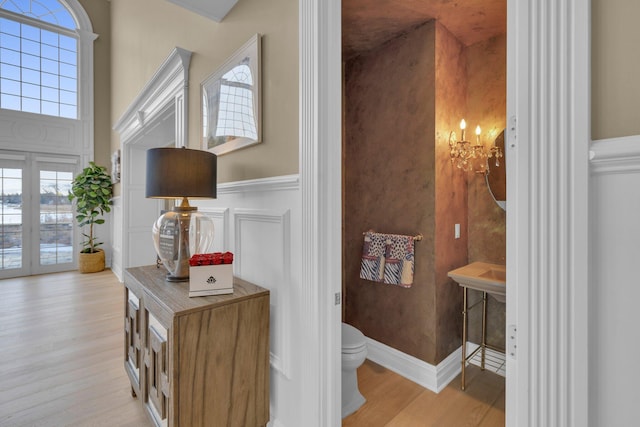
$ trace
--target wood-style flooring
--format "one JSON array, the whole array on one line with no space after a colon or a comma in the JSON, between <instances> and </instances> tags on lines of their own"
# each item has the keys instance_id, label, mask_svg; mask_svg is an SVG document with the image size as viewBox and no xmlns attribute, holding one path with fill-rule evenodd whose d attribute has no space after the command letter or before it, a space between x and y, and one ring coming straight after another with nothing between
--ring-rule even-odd
<instances>
[{"instance_id":1,"label":"wood-style flooring","mask_svg":"<svg viewBox=\"0 0 640 427\"><path fill-rule=\"evenodd\" d=\"M86 275L73 272L0 280L0 427L77 426L151 427L138 400L131 397L129 382L123 367L124 350L123 287L110 270ZM504 378L471 365L467 371L467 392L459 390L459 377L438 395L368 360L358 372L360 388L367 401L358 411L343 421L343 427L412 426L456 427L461 426L504 426Z\"/></svg>"},{"instance_id":2,"label":"wood-style flooring","mask_svg":"<svg viewBox=\"0 0 640 427\"><path fill-rule=\"evenodd\" d=\"M129 381L124 370L124 337L123 286L108 269L103 272L83 275L77 272L71 272L21 278L0 280L0 426L99 426L138 427L151 426L139 402L131 396Z\"/></svg>"},{"instance_id":3,"label":"wood-style flooring","mask_svg":"<svg viewBox=\"0 0 640 427\"><path fill-rule=\"evenodd\" d=\"M358 369L359 389L367 401L358 411L343 420L342 427L493 427L503 427L505 423L505 378L487 370L481 371L478 366L468 365L466 372L467 379L465 392L460 389L460 376L456 377L447 387L437 394L428 390L409 380L366 359L364 364Z\"/></svg>"}]
</instances>

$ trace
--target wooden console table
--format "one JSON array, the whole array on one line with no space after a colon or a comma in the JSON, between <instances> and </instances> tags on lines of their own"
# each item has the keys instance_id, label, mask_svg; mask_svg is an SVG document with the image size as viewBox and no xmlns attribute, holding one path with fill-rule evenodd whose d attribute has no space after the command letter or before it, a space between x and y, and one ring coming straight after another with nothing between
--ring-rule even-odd
<instances>
[{"instance_id":1,"label":"wooden console table","mask_svg":"<svg viewBox=\"0 0 640 427\"><path fill-rule=\"evenodd\" d=\"M132 395L139 398L148 416L158 426L264 426L269 420L269 291L234 277L234 294L188 298L188 282L169 282L165 280L166 271L154 265L127 269L125 273L125 318L124 365L131 383Z\"/></svg>"}]
</instances>

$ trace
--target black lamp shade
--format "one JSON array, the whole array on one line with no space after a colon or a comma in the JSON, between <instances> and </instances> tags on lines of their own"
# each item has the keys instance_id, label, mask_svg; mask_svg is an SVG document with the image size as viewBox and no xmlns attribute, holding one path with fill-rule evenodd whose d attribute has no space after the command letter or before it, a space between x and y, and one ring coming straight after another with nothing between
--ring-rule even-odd
<instances>
[{"instance_id":1,"label":"black lamp shade","mask_svg":"<svg viewBox=\"0 0 640 427\"><path fill-rule=\"evenodd\" d=\"M183 148L156 148L147 150L146 179L146 186L145 197L150 198L216 198L217 182L217 156L212 152Z\"/></svg>"}]
</instances>

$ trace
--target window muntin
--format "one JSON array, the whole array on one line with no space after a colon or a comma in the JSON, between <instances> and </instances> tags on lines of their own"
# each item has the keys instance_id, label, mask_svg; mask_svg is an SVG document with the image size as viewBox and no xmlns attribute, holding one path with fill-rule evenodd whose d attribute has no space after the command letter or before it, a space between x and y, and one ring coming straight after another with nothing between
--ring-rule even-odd
<instances>
[{"instance_id":1,"label":"window muntin","mask_svg":"<svg viewBox=\"0 0 640 427\"><path fill-rule=\"evenodd\" d=\"M256 124L253 112L253 80L250 68L245 64L240 64L222 76L220 90L220 100L218 114L218 121L215 136L220 137L228 136L245 137L256 140L257 136Z\"/></svg>"},{"instance_id":2,"label":"window muntin","mask_svg":"<svg viewBox=\"0 0 640 427\"><path fill-rule=\"evenodd\" d=\"M17 14L27 16L34 19L72 30L76 29L76 23L73 17L67 9L58 0L0 0L0 8Z\"/></svg>"},{"instance_id":3,"label":"window muntin","mask_svg":"<svg viewBox=\"0 0 640 427\"><path fill-rule=\"evenodd\" d=\"M65 7L55 0L4 0L0 0L0 56L0 108L74 119L78 119L78 40L68 31L44 24L40 27L36 21L23 22L9 13L2 13L2 9L17 13L59 26L76 30L76 26L72 16Z\"/></svg>"}]
</instances>

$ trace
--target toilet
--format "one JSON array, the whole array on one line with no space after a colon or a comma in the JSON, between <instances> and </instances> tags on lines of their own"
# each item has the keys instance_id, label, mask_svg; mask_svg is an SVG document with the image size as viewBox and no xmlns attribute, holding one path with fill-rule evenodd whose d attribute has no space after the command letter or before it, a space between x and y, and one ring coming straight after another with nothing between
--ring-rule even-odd
<instances>
[{"instance_id":1,"label":"toilet","mask_svg":"<svg viewBox=\"0 0 640 427\"><path fill-rule=\"evenodd\" d=\"M365 338L361 331L350 325L342 322L342 418L346 417L354 412L358 409L365 403L365 399L359 391L357 379L357 368L361 366L365 359L367 354L367 350Z\"/></svg>"}]
</instances>

